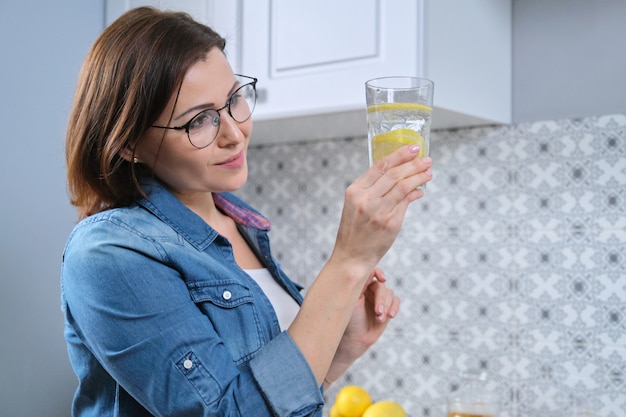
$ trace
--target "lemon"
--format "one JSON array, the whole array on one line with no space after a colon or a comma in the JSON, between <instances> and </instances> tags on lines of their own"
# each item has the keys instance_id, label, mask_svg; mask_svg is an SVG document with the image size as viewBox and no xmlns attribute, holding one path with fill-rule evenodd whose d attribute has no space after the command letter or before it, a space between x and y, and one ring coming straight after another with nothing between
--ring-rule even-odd
<instances>
[{"instance_id":1,"label":"lemon","mask_svg":"<svg viewBox=\"0 0 626 417\"><path fill-rule=\"evenodd\" d=\"M329 417L343 417L339 412L336 404L334 404L331 408L329 413Z\"/></svg>"},{"instance_id":2,"label":"lemon","mask_svg":"<svg viewBox=\"0 0 626 417\"><path fill-rule=\"evenodd\" d=\"M405 145L416 144L420 147L419 157L425 157L428 153L428 148L422 136L417 132L411 129L405 128L400 128L375 135L372 139L372 157L374 162L379 160Z\"/></svg>"},{"instance_id":3,"label":"lemon","mask_svg":"<svg viewBox=\"0 0 626 417\"><path fill-rule=\"evenodd\" d=\"M339 415L343 417L361 417L367 408L371 405L372 401L368 391L358 386L350 385L342 388L337 394L334 406Z\"/></svg>"},{"instance_id":4,"label":"lemon","mask_svg":"<svg viewBox=\"0 0 626 417\"><path fill-rule=\"evenodd\" d=\"M432 113L432 107L424 104L416 103L400 103L402 102L395 103L386 103L374 104L367 106L367 112L369 113L387 111L399 111L406 110L415 111L419 111L427 113Z\"/></svg>"},{"instance_id":5,"label":"lemon","mask_svg":"<svg viewBox=\"0 0 626 417\"><path fill-rule=\"evenodd\" d=\"M402 406L395 402L391 401L380 401L375 403L368 407L362 415L362 417L407 417L406 413Z\"/></svg>"}]
</instances>

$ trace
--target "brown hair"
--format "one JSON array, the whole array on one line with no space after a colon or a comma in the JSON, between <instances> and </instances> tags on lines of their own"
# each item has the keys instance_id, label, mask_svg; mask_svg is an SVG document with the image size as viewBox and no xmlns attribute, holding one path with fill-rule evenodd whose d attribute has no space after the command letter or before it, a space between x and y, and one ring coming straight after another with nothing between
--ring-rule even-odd
<instances>
[{"instance_id":1,"label":"brown hair","mask_svg":"<svg viewBox=\"0 0 626 417\"><path fill-rule=\"evenodd\" d=\"M147 173L142 165L127 161L119 155L125 149L133 150L142 136L163 112L168 102L179 89L185 74L192 65L203 59L210 50L216 47L223 51L226 41L210 28L195 21L188 14L162 11L152 8L142 7L131 10L123 15L103 31L88 53L80 73L66 136L66 155L70 200L78 209L80 218L111 208L128 206L144 195L137 177Z\"/></svg>"}]
</instances>

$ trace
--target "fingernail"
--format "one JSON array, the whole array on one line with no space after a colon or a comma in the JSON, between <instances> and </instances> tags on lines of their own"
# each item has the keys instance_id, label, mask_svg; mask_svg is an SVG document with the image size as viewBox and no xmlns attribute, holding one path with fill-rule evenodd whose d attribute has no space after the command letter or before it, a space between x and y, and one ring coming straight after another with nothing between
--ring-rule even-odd
<instances>
[{"instance_id":1,"label":"fingernail","mask_svg":"<svg viewBox=\"0 0 626 417\"><path fill-rule=\"evenodd\" d=\"M418 145L414 145L409 148L410 152L415 153L419 153L420 148L419 147Z\"/></svg>"},{"instance_id":2,"label":"fingernail","mask_svg":"<svg viewBox=\"0 0 626 417\"><path fill-rule=\"evenodd\" d=\"M397 315L397 310L392 309L392 310L389 311L388 315L393 318Z\"/></svg>"},{"instance_id":3,"label":"fingernail","mask_svg":"<svg viewBox=\"0 0 626 417\"><path fill-rule=\"evenodd\" d=\"M430 157L426 157L422 159L424 160L423 161L427 163L431 163L432 162L432 158Z\"/></svg>"},{"instance_id":4,"label":"fingernail","mask_svg":"<svg viewBox=\"0 0 626 417\"><path fill-rule=\"evenodd\" d=\"M384 314L384 305L380 304L377 309L378 314L380 315Z\"/></svg>"}]
</instances>

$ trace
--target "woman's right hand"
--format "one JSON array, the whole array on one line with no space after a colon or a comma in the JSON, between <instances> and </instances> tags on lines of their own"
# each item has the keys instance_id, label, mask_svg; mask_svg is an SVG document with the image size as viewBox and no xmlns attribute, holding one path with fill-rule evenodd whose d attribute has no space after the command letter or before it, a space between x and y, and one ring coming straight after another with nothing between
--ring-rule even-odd
<instances>
[{"instance_id":1,"label":"woman's right hand","mask_svg":"<svg viewBox=\"0 0 626 417\"><path fill-rule=\"evenodd\" d=\"M430 168L433 161L429 158L418 158L419 146L409 144L377 162L346 189L345 201L333 256L362 263L366 276L373 269L392 245L400 230L408 205L423 196L423 191L417 187L433 179Z\"/></svg>"}]
</instances>

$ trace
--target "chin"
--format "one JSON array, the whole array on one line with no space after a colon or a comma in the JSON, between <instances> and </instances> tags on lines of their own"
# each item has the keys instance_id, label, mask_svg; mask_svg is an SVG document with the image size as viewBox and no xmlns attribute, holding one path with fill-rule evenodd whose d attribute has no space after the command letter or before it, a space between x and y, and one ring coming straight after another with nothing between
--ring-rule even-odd
<instances>
[{"instance_id":1,"label":"chin","mask_svg":"<svg viewBox=\"0 0 626 417\"><path fill-rule=\"evenodd\" d=\"M238 190L244 186L247 182L248 176L247 170L245 170L245 173L243 172L232 178L222 183L221 192L233 192Z\"/></svg>"}]
</instances>

